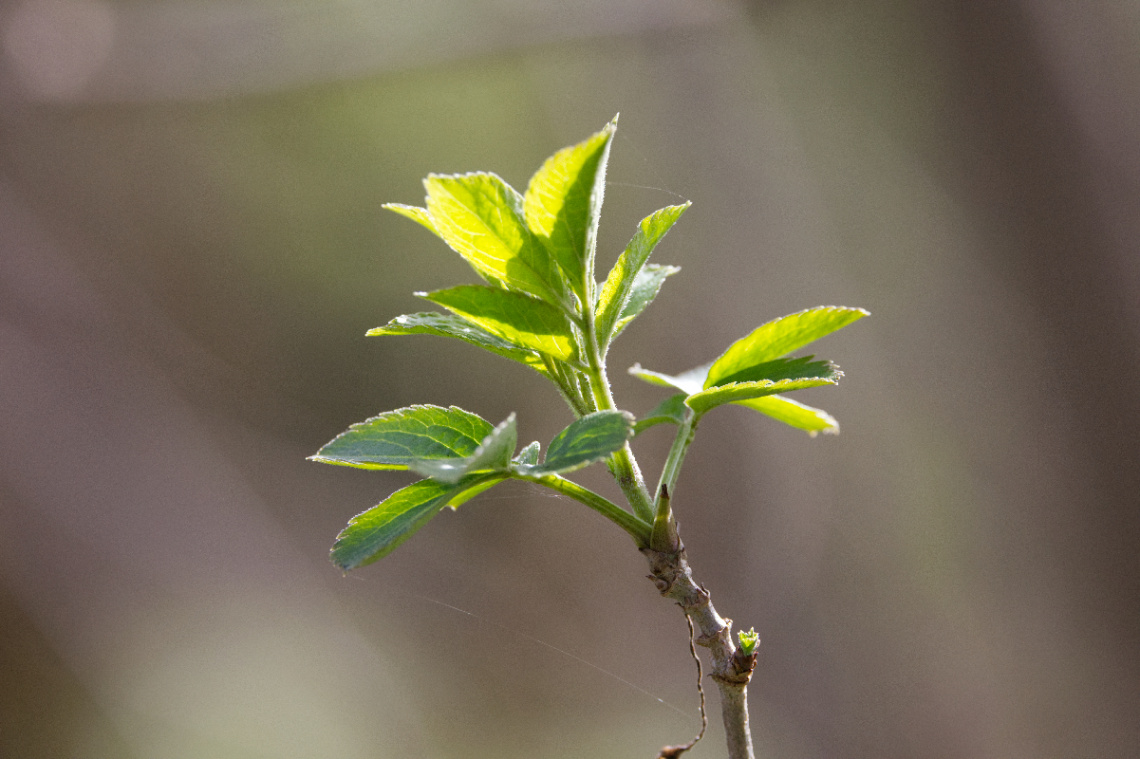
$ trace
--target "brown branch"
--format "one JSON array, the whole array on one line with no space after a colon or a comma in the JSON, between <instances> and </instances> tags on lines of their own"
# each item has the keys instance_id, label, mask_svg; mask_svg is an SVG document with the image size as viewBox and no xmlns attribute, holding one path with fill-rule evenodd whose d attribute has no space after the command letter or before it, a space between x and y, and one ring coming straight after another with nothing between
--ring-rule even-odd
<instances>
[{"instance_id":1,"label":"brown branch","mask_svg":"<svg viewBox=\"0 0 1140 759\"><path fill-rule=\"evenodd\" d=\"M713 665L710 675L717 684L721 697L722 715L730 759L754 759L747 709L747 686L756 662L756 654L744 655L734 644L731 634L731 620L722 618L713 607L709 592L694 580L683 546L677 538L677 550L640 549L649 562L651 573L649 577L663 596L676 602L700 632L695 642L709 650Z\"/></svg>"}]
</instances>

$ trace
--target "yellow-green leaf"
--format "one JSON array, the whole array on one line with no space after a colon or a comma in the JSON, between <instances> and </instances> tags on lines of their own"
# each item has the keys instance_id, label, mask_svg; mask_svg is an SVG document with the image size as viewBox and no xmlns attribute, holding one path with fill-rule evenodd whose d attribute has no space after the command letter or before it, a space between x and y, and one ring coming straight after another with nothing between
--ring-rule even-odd
<instances>
[{"instance_id":1,"label":"yellow-green leaf","mask_svg":"<svg viewBox=\"0 0 1140 759\"><path fill-rule=\"evenodd\" d=\"M525 294L486 286L466 285L417 295L444 307L515 347L547 354L559 360L574 361L578 355L570 323L562 312L543 301Z\"/></svg>"},{"instance_id":2,"label":"yellow-green leaf","mask_svg":"<svg viewBox=\"0 0 1140 759\"><path fill-rule=\"evenodd\" d=\"M711 366L704 387L710 388L731 380L729 378L753 366L777 359L870 314L865 309L831 306L820 306L773 320L761 326L745 337L732 344Z\"/></svg>"},{"instance_id":3,"label":"yellow-green leaf","mask_svg":"<svg viewBox=\"0 0 1140 759\"><path fill-rule=\"evenodd\" d=\"M541 239L564 273L582 303L586 298L586 278L591 275L599 217L603 199L606 167L610 147L616 127L616 119L600 131L581 143L559 151L549 158L530 180L524 199L524 212L527 224L533 233Z\"/></svg>"},{"instance_id":4,"label":"yellow-green leaf","mask_svg":"<svg viewBox=\"0 0 1140 759\"><path fill-rule=\"evenodd\" d=\"M560 307L570 305L568 291L554 260L541 242L531 231L524 220L521 196L498 176L490 173L472 173L459 175L429 175L425 180L427 213L437 234L470 263L475 270L488 279L517 291L528 293Z\"/></svg>"}]
</instances>

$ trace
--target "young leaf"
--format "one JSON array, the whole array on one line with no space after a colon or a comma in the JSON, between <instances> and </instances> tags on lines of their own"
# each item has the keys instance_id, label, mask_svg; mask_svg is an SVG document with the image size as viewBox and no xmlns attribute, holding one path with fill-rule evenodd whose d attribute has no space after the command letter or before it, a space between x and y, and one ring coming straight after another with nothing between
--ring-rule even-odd
<instances>
[{"instance_id":1,"label":"young leaf","mask_svg":"<svg viewBox=\"0 0 1140 759\"><path fill-rule=\"evenodd\" d=\"M513 459L513 463L525 466L532 466L537 465L540 451L540 445L538 441L533 441L521 450L517 456Z\"/></svg>"},{"instance_id":2,"label":"young leaf","mask_svg":"<svg viewBox=\"0 0 1140 759\"><path fill-rule=\"evenodd\" d=\"M521 196L496 175L488 173L473 173L461 175L429 175L425 180L427 213L437 234L472 265L475 270L490 280L517 291L528 293L559 307L568 307L570 301L561 273L550 254L527 226L523 216Z\"/></svg>"},{"instance_id":3,"label":"young leaf","mask_svg":"<svg viewBox=\"0 0 1140 759\"><path fill-rule=\"evenodd\" d=\"M597 310L597 319L599 339L605 346L615 335L615 328L625 309L636 279L656 245L692 203L662 208L641 221L636 233L610 272L602 288ZM651 295L640 308L642 309L653 299ZM640 312L639 308L630 318Z\"/></svg>"},{"instance_id":4,"label":"young leaf","mask_svg":"<svg viewBox=\"0 0 1140 759\"><path fill-rule=\"evenodd\" d=\"M582 303L586 302L586 278L592 275L592 264L609 150L616 127L616 120L581 143L561 150L549 158L531 179L524 197L524 211L527 225L545 244L547 249L559 264Z\"/></svg>"},{"instance_id":5,"label":"young leaf","mask_svg":"<svg viewBox=\"0 0 1140 759\"><path fill-rule=\"evenodd\" d=\"M839 422L825 411L801 403L781 395L769 395L769 396L734 402L739 405L751 408L788 425L805 431L813 437L820 432L827 434L839 434Z\"/></svg>"},{"instance_id":6,"label":"young leaf","mask_svg":"<svg viewBox=\"0 0 1140 759\"><path fill-rule=\"evenodd\" d=\"M515 415L512 413L509 417L486 436L472 454L464 458L439 458L411 460L408 464L409 468L419 474L447 484L455 484L470 474L484 471L501 472L506 471L517 446L517 432Z\"/></svg>"},{"instance_id":7,"label":"young leaf","mask_svg":"<svg viewBox=\"0 0 1140 759\"><path fill-rule=\"evenodd\" d=\"M430 405L417 405L384 413L352 426L323 447L309 459L324 463L380 470L407 469L413 461L462 459L474 453L493 428L490 423L478 416L454 406L446 408Z\"/></svg>"},{"instance_id":8,"label":"young leaf","mask_svg":"<svg viewBox=\"0 0 1140 759\"><path fill-rule=\"evenodd\" d=\"M378 505L354 517L337 537L331 552L331 559L340 568L347 571L375 561L388 554L425 524L445 506L451 504L457 505L502 480L504 476L492 474L474 478L459 484L448 484L431 480L422 480L397 491Z\"/></svg>"},{"instance_id":9,"label":"young leaf","mask_svg":"<svg viewBox=\"0 0 1140 759\"><path fill-rule=\"evenodd\" d=\"M786 316L764 324L745 337L731 345L711 366L705 384L706 389L728 382L728 378L752 367L781 357L807 344L868 315L867 311L860 308L821 306Z\"/></svg>"},{"instance_id":10,"label":"young leaf","mask_svg":"<svg viewBox=\"0 0 1140 759\"><path fill-rule=\"evenodd\" d=\"M638 274L630 291L627 303L613 329L610 342L623 332L627 325L635 318L654 300L666 278L680 271L680 267L651 264L647 264Z\"/></svg>"},{"instance_id":11,"label":"young leaf","mask_svg":"<svg viewBox=\"0 0 1140 759\"><path fill-rule=\"evenodd\" d=\"M569 321L562 312L545 302L522 293L478 285L466 285L417 295L445 307L459 316L477 325L493 335L519 348L544 353L560 360L571 361L577 359L577 349Z\"/></svg>"},{"instance_id":12,"label":"young leaf","mask_svg":"<svg viewBox=\"0 0 1140 759\"><path fill-rule=\"evenodd\" d=\"M585 415L572 423L556 436L548 447L544 463L540 466L525 468L525 473L529 475L570 472L602 459L622 448L633 433L633 416L625 412L606 410Z\"/></svg>"},{"instance_id":13,"label":"young leaf","mask_svg":"<svg viewBox=\"0 0 1140 759\"><path fill-rule=\"evenodd\" d=\"M369 330L367 336L426 334L457 338L495 354L527 365L541 373L546 373L541 357L533 351L517 347L497 337L476 324L456 315L431 312L420 313L398 316L386 325Z\"/></svg>"},{"instance_id":14,"label":"young leaf","mask_svg":"<svg viewBox=\"0 0 1140 759\"><path fill-rule=\"evenodd\" d=\"M682 392L669 397L645 416L637 420L634 426L634 436L655 425L664 423L681 424L685 421L685 415L690 412L684 402L688 395Z\"/></svg>"},{"instance_id":15,"label":"young leaf","mask_svg":"<svg viewBox=\"0 0 1140 759\"><path fill-rule=\"evenodd\" d=\"M422 225L437 235L439 234L425 208L396 203L388 203L381 206L387 209L413 220Z\"/></svg>"},{"instance_id":16,"label":"young leaf","mask_svg":"<svg viewBox=\"0 0 1140 759\"><path fill-rule=\"evenodd\" d=\"M800 379L808 384L774 384L755 382L703 390L711 364L700 366L676 376L669 375L644 369L636 364L628 372L648 383L672 387L682 391L683 395L675 395L661 404L650 416L638 423L637 433L659 422L655 420L667 404L675 404L678 397L700 414L723 403L732 403L751 408L789 425L806 431L813 436L818 432L837 433L839 429L838 422L826 412L774 394L817 385L834 384L841 374L832 367L822 372L825 377ZM797 361L808 364L811 358L786 361L791 366ZM786 379L786 383L794 382Z\"/></svg>"}]
</instances>

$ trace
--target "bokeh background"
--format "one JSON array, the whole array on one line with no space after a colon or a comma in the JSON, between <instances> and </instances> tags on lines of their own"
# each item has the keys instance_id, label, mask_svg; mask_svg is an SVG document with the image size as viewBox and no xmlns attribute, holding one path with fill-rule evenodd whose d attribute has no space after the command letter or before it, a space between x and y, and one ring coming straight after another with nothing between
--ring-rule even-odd
<instances>
[{"instance_id":1,"label":"bokeh background","mask_svg":"<svg viewBox=\"0 0 1140 759\"><path fill-rule=\"evenodd\" d=\"M378 208L383 201L419 203L425 173L492 169L520 188L547 155L592 133L621 111L602 226L600 266L609 267L643 215L683 198L695 203L653 258L684 267L615 348L612 370L620 403L641 414L663 396L623 374L630 363L675 372L708 360L760 322L819 303L864 306L874 315L818 345L848 373L841 385L799 395L840 418L843 434L813 439L741 408L706 418L675 498L691 560L722 612L763 637L750 711L761 758L1128 759L1140 750L1140 5L1127 0L926 1L510 0L11 0L0 7L0 755L6 758L199 759L648 757L697 731L695 677L681 614L657 596L625 535L580 505L511 483L437 519L389 558L344 578L325 558L344 522L408 481L405 475L323 467L304 458L353 421L415 402L456 404L496 421L516 410L523 439L549 440L570 414L538 376L462 344L429 337L365 339L364 331L422 306L410 293L475 280L463 262L418 226ZM670 437L658 427L636 443L644 467L656 472ZM691 757L723 756L714 695L712 729Z\"/></svg>"}]
</instances>

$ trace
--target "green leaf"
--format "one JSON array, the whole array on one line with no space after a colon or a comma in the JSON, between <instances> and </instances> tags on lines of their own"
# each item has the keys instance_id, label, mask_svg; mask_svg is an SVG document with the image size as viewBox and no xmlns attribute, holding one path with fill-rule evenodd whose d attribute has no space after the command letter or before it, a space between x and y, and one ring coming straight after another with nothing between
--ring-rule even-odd
<instances>
[{"instance_id":1,"label":"green leaf","mask_svg":"<svg viewBox=\"0 0 1140 759\"><path fill-rule=\"evenodd\" d=\"M425 180L427 213L437 234L470 263L475 270L488 279L516 291L528 293L559 307L569 307L569 298L561 273L548 251L528 227L523 216L521 196L496 175L488 173L473 173L461 175L429 175Z\"/></svg>"},{"instance_id":2,"label":"green leaf","mask_svg":"<svg viewBox=\"0 0 1140 759\"><path fill-rule=\"evenodd\" d=\"M472 454L464 458L438 458L413 460L408 463L409 468L419 474L444 483L454 484L471 474L484 471L501 472L506 471L517 446L516 416L512 413L509 417L486 436Z\"/></svg>"},{"instance_id":3,"label":"green leaf","mask_svg":"<svg viewBox=\"0 0 1140 759\"><path fill-rule=\"evenodd\" d=\"M785 379L777 381L767 380L756 382L731 383L711 388L690 396L686 400L686 404L700 415L720 405L813 387L837 383L837 377L814 377L800 379Z\"/></svg>"},{"instance_id":4,"label":"green leaf","mask_svg":"<svg viewBox=\"0 0 1140 759\"><path fill-rule=\"evenodd\" d=\"M525 194L523 207L527 224L533 233L540 238L558 263L582 302L586 302L586 278L592 277L593 261L599 217L603 199L606 165L616 125L616 120L583 142L559 151L549 158L531 179Z\"/></svg>"},{"instance_id":5,"label":"green leaf","mask_svg":"<svg viewBox=\"0 0 1140 759\"><path fill-rule=\"evenodd\" d=\"M835 365L826 360L814 360L814 356L791 358L780 358L749 366L733 374L723 377L714 387L721 387L735 383L740 383L824 377L837 379L842 376ZM706 388L711 389L709 382L706 378Z\"/></svg>"},{"instance_id":6,"label":"green leaf","mask_svg":"<svg viewBox=\"0 0 1140 759\"><path fill-rule=\"evenodd\" d=\"M573 422L555 437L548 447L544 463L537 467L528 467L522 470L529 475L536 475L574 471L606 457L623 447L633 433L634 418L628 412L605 410L586 415Z\"/></svg>"},{"instance_id":7,"label":"green leaf","mask_svg":"<svg viewBox=\"0 0 1140 759\"><path fill-rule=\"evenodd\" d=\"M422 480L397 491L378 505L353 518L338 536L331 551L331 559L340 568L347 571L375 561L385 556L418 530L447 505L458 505L504 479L504 475L484 475L459 484L448 484L431 480Z\"/></svg>"},{"instance_id":8,"label":"green leaf","mask_svg":"<svg viewBox=\"0 0 1140 759\"><path fill-rule=\"evenodd\" d=\"M813 435L820 431L832 433L838 432L838 422L826 412L773 394L810 387L836 383L841 374L830 363L813 361L808 357L803 359L787 359L769 364L772 374L784 375L782 382L756 382L734 383L704 390L710 365L700 366L675 376L647 370L636 364L629 373L651 384L675 388L685 394L687 404L700 414L723 403L733 403L751 408ZM824 376L794 378L797 368L805 374L819 373ZM660 409L667 404L676 402L673 396L662 404ZM785 368L781 371L775 370L779 362ZM658 415L660 410L655 410L650 416ZM653 425L647 424L637 432Z\"/></svg>"},{"instance_id":9,"label":"green leaf","mask_svg":"<svg viewBox=\"0 0 1140 759\"><path fill-rule=\"evenodd\" d=\"M753 409L814 436L817 432L839 433L839 423L826 411L808 406L780 395L768 394L758 398L729 401L737 405ZM706 364L675 376L653 372L638 365L629 369L629 373L651 384L672 387L683 392L667 399L647 417L637 424L637 433L650 428L651 419L658 417L669 403L676 403L678 399L682 401L693 394L701 393L710 365ZM669 419L660 419L663 423Z\"/></svg>"},{"instance_id":10,"label":"green leaf","mask_svg":"<svg viewBox=\"0 0 1140 759\"><path fill-rule=\"evenodd\" d=\"M398 316L386 325L369 330L367 336L427 334L456 338L500 356L525 364L545 375L546 370L539 355L533 351L517 347L488 332L474 323L456 315L431 312L420 313Z\"/></svg>"},{"instance_id":11,"label":"green leaf","mask_svg":"<svg viewBox=\"0 0 1140 759\"><path fill-rule=\"evenodd\" d=\"M485 474L472 479L470 483L460 483L458 491L454 496L447 501L446 506L454 511L460 506L504 480L509 478L506 474Z\"/></svg>"},{"instance_id":12,"label":"green leaf","mask_svg":"<svg viewBox=\"0 0 1140 759\"><path fill-rule=\"evenodd\" d=\"M680 271L680 267L663 265L647 264L638 274L631 289L627 303L613 329L613 333L610 338L611 341L623 332L627 325L643 311L656 297L665 279Z\"/></svg>"},{"instance_id":13,"label":"green leaf","mask_svg":"<svg viewBox=\"0 0 1140 759\"><path fill-rule=\"evenodd\" d=\"M653 249L691 203L685 204L663 208L642 220L635 235L611 270L602 288L597 310L597 319L599 339L606 346L620 330L617 325L625 312L637 279ZM648 303L656 293L655 288L652 293L630 317L636 316ZM660 281L676 270L661 275L656 287L660 288Z\"/></svg>"},{"instance_id":14,"label":"green leaf","mask_svg":"<svg viewBox=\"0 0 1140 759\"><path fill-rule=\"evenodd\" d=\"M634 426L634 436L655 425L665 423L682 424L689 410L685 403L688 394L679 393L669 397L645 416L637 420Z\"/></svg>"},{"instance_id":15,"label":"green leaf","mask_svg":"<svg viewBox=\"0 0 1140 759\"><path fill-rule=\"evenodd\" d=\"M454 406L446 408L430 405L417 405L384 413L352 426L323 447L309 459L317 462L378 470L407 469L413 461L461 459L473 454L493 428L490 423L478 416Z\"/></svg>"},{"instance_id":16,"label":"green leaf","mask_svg":"<svg viewBox=\"0 0 1140 759\"><path fill-rule=\"evenodd\" d=\"M477 325L498 338L519 348L541 352L561 360L574 361L577 357L577 349L569 321L562 312L545 302L522 293L476 285L466 285L417 295L445 307L459 316Z\"/></svg>"},{"instance_id":17,"label":"green leaf","mask_svg":"<svg viewBox=\"0 0 1140 759\"><path fill-rule=\"evenodd\" d=\"M382 204L383 208L387 209L413 220L422 225L437 235L439 234L425 208L396 203Z\"/></svg>"},{"instance_id":18,"label":"green leaf","mask_svg":"<svg viewBox=\"0 0 1140 759\"><path fill-rule=\"evenodd\" d=\"M745 337L731 345L711 366L705 384L706 389L723 384L731 377L745 371L750 367L776 359L868 315L867 311L857 308L822 306L786 316L764 324Z\"/></svg>"},{"instance_id":19,"label":"green leaf","mask_svg":"<svg viewBox=\"0 0 1140 759\"><path fill-rule=\"evenodd\" d=\"M839 422L825 411L801 403L781 395L771 395L748 400L736 401L735 403L755 410L795 428L806 431L813 437L820 432L827 434L839 434Z\"/></svg>"}]
</instances>

